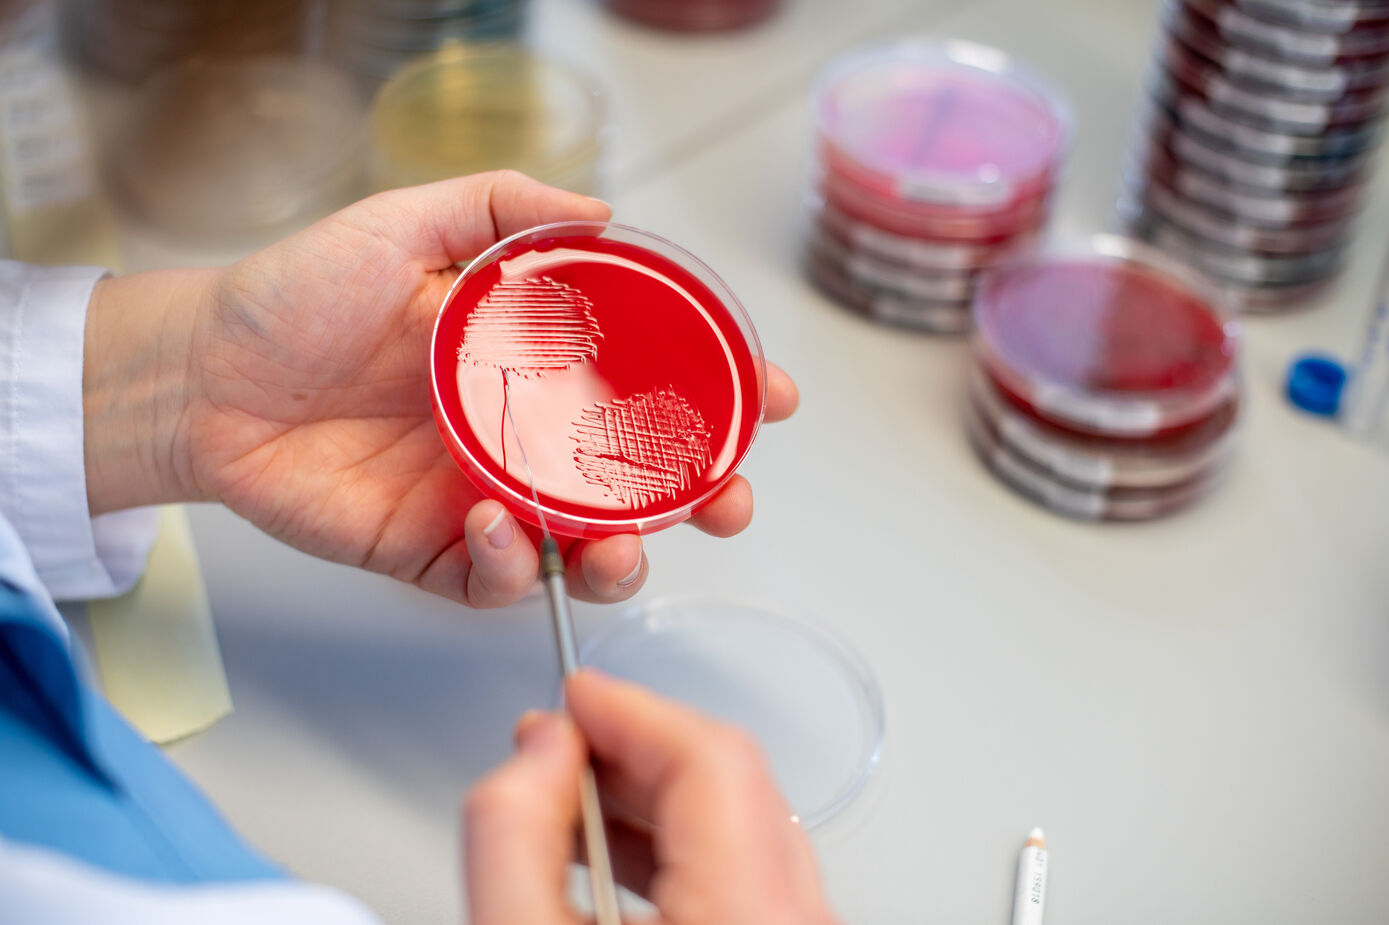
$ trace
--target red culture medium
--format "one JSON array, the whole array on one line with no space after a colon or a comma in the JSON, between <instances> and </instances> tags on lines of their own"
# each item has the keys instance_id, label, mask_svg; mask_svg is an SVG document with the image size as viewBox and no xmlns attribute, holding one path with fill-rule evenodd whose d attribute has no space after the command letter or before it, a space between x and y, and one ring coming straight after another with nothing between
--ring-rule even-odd
<instances>
[{"instance_id":1,"label":"red culture medium","mask_svg":"<svg viewBox=\"0 0 1389 925\"><path fill-rule=\"evenodd\" d=\"M1210 416L1236 389L1236 335L1207 297L1175 276L1121 255L1138 245L1101 236L1099 246L1116 252L1028 259L986 278L975 300L975 352L986 371L1003 392L1039 418L1076 431L1107 436L1155 436L1184 428Z\"/></svg>"},{"instance_id":2,"label":"red culture medium","mask_svg":"<svg viewBox=\"0 0 1389 925\"><path fill-rule=\"evenodd\" d=\"M755 332L732 294L703 264L657 237L615 225L568 223L536 229L503 242L469 266L446 300L436 327L432 356L436 420L453 457L480 489L527 522L538 524L522 455L506 413L514 420L548 524L556 534L578 537L652 531L680 522L726 482L748 451L763 415L766 373Z\"/></svg>"}]
</instances>

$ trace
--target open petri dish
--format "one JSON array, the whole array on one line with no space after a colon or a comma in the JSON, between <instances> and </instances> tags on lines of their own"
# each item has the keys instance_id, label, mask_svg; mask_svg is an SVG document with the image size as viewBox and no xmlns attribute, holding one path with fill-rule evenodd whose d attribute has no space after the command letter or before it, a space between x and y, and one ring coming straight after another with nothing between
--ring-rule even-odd
<instances>
[{"instance_id":1,"label":"open petri dish","mask_svg":"<svg viewBox=\"0 0 1389 925\"><path fill-rule=\"evenodd\" d=\"M416 184L506 167L517 169L543 182L586 194L596 193L599 184L598 169L605 134L606 106L598 85L574 70L508 42L454 45L414 60L381 86L370 107L370 168L372 184L379 189Z\"/></svg>"},{"instance_id":2,"label":"open petri dish","mask_svg":"<svg viewBox=\"0 0 1389 925\"><path fill-rule=\"evenodd\" d=\"M974 355L985 372L1006 392L1017 397L1039 417L1078 431L1106 436L1140 437L1160 434L1210 417L1238 391L1237 330L1226 311L1224 295L1185 265L1142 243L1104 234L1085 241L1057 245L1047 251L1025 256L984 276L973 304Z\"/></svg>"},{"instance_id":3,"label":"open petri dish","mask_svg":"<svg viewBox=\"0 0 1389 925\"><path fill-rule=\"evenodd\" d=\"M867 783L879 763L884 737L884 710L881 692L869 667L844 639L815 623L754 604L699 597L664 598L635 606L584 641L580 661L616 677L627 679L748 730L759 741L798 821L807 829L817 828L847 806Z\"/></svg>"},{"instance_id":4,"label":"open petri dish","mask_svg":"<svg viewBox=\"0 0 1389 925\"><path fill-rule=\"evenodd\" d=\"M481 492L502 502L520 519L539 526L531 480L546 522L554 533L572 538L651 532L684 521L724 485L750 449L764 414L766 373L761 347L748 315L726 284L695 256L654 234L612 223L570 222L542 226L512 236L485 251L462 272L445 299L434 329L431 358L435 418L449 452Z\"/></svg>"}]
</instances>

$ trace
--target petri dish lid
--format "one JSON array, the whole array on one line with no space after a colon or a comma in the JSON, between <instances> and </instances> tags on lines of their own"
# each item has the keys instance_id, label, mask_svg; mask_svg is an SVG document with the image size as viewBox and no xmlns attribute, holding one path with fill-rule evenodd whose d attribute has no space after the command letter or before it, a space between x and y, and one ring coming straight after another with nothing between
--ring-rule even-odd
<instances>
[{"instance_id":1,"label":"petri dish lid","mask_svg":"<svg viewBox=\"0 0 1389 925\"><path fill-rule=\"evenodd\" d=\"M430 348L435 419L449 453L481 492L502 502L520 519L570 538L651 532L684 521L725 484L750 450L765 409L766 372L761 347L749 317L726 284L699 259L661 237L627 226L598 222L567 222L541 226L513 235L485 251L462 272L442 303Z\"/></svg>"},{"instance_id":2,"label":"petri dish lid","mask_svg":"<svg viewBox=\"0 0 1389 925\"><path fill-rule=\"evenodd\" d=\"M690 596L665 598L637 605L584 641L580 655L581 663L632 681L748 730L758 740L797 819L809 830L821 825L850 804L867 783L879 763L884 734L883 699L872 670L842 637L826 628L757 604Z\"/></svg>"},{"instance_id":3,"label":"petri dish lid","mask_svg":"<svg viewBox=\"0 0 1389 925\"><path fill-rule=\"evenodd\" d=\"M1050 86L995 49L963 41L915 39L858 50L835 60L819 78L814 92L817 135L827 147L827 166L880 195L904 201L999 207L1040 186L1062 161L1073 128L1070 108Z\"/></svg>"},{"instance_id":4,"label":"petri dish lid","mask_svg":"<svg viewBox=\"0 0 1389 925\"><path fill-rule=\"evenodd\" d=\"M448 46L405 65L379 89L371 105L369 126L375 173L389 185L405 185L506 167L543 179L599 157L606 118L606 103L597 85L571 68L508 42Z\"/></svg>"},{"instance_id":5,"label":"petri dish lid","mask_svg":"<svg viewBox=\"0 0 1389 925\"><path fill-rule=\"evenodd\" d=\"M1090 433L1133 436L1157 433L1207 416L1237 389L1237 328L1226 309L1224 295L1188 266L1136 241L1101 234L1088 240L1061 243L986 273L976 293L973 308L975 355L993 377L1047 418Z\"/></svg>"}]
</instances>

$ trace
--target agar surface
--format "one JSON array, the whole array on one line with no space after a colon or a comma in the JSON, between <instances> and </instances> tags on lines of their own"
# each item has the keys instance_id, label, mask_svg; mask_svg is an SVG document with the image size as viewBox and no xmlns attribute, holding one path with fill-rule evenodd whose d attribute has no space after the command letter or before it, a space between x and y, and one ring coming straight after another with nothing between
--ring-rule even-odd
<instances>
[{"instance_id":1,"label":"agar surface","mask_svg":"<svg viewBox=\"0 0 1389 925\"><path fill-rule=\"evenodd\" d=\"M477 366L487 366L509 371L523 378L536 378L596 359L598 341L604 337L594 316L592 302L576 289L546 277L531 280L517 280L498 283L479 303L467 319L458 353L459 360Z\"/></svg>"},{"instance_id":2,"label":"agar surface","mask_svg":"<svg viewBox=\"0 0 1389 925\"><path fill-rule=\"evenodd\" d=\"M618 500L636 508L673 496L685 489L712 463L711 432L697 409L670 386L626 398L593 405L583 411L581 420L575 423L578 444L574 459L587 482L601 487Z\"/></svg>"}]
</instances>

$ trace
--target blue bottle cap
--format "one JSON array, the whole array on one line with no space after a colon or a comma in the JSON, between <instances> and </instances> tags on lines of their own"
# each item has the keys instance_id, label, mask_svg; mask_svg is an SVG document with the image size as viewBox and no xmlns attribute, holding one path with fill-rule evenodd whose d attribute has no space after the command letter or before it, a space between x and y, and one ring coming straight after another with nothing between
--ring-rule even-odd
<instances>
[{"instance_id":1,"label":"blue bottle cap","mask_svg":"<svg viewBox=\"0 0 1389 925\"><path fill-rule=\"evenodd\" d=\"M1342 393L1348 377L1345 367L1335 359L1323 355L1309 354L1298 358L1289 369L1286 388L1287 398L1297 407L1309 413L1326 416L1334 416L1339 408Z\"/></svg>"}]
</instances>

